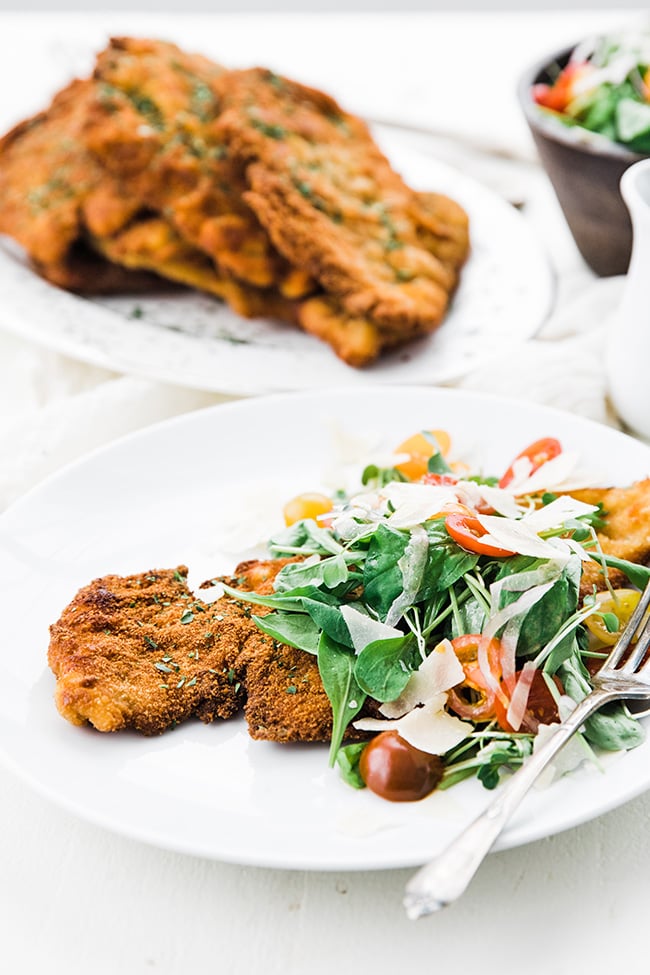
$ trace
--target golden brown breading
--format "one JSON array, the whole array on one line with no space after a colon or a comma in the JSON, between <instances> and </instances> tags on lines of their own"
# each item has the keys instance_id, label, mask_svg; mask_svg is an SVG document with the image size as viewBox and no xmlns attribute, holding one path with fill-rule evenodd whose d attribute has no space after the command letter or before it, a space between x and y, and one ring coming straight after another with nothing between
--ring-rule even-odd
<instances>
[{"instance_id":1,"label":"golden brown breading","mask_svg":"<svg viewBox=\"0 0 650 975\"><path fill-rule=\"evenodd\" d=\"M345 362L360 367L376 359L380 353L433 330L441 321L468 250L467 218L461 208L443 196L410 191L378 149L362 121L342 111L331 97L260 69L230 72L206 58L161 41L115 38L99 56L92 80L74 82L57 95L49 109L16 127L0 141L0 229L22 243L40 274L57 285L87 294L155 287L157 279L141 275L145 271L205 290L226 300L237 313L248 317L267 316L295 324L326 341Z\"/></svg>"},{"instance_id":2,"label":"golden brown breading","mask_svg":"<svg viewBox=\"0 0 650 975\"><path fill-rule=\"evenodd\" d=\"M305 652L282 644L268 644L263 648L257 648L252 654L248 649L244 656L246 697L245 713L251 738L283 742L327 741L331 738L332 724L331 705L322 684L316 658Z\"/></svg>"},{"instance_id":3,"label":"golden brown breading","mask_svg":"<svg viewBox=\"0 0 650 975\"><path fill-rule=\"evenodd\" d=\"M193 246L205 251L216 263L219 270L258 288L277 286L284 293L284 279L289 278L290 298L314 289L306 275L301 275L299 290L296 273L277 253L242 197L245 186L240 168L233 165L226 147L210 138L211 125L221 109L213 82L223 74L223 68L205 58L183 52L176 45L158 41L113 37L108 48L99 55L94 73L95 97L85 125L85 139L99 163L145 207L164 215Z\"/></svg>"},{"instance_id":4,"label":"golden brown breading","mask_svg":"<svg viewBox=\"0 0 650 975\"><path fill-rule=\"evenodd\" d=\"M75 725L89 723L102 732L131 728L148 735L157 734L194 715L206 722L233 716L244 705L252 737L283 741L327 741L331 731L331 710L321 682L315 657L276 642L256 627L250 606L225 596L211 603L195 598L186 585L187 569L183 565L174 570L158 570L126 577L106 576L81 589L52 628L48 659L57 680L55 700L61 715ZM270 593L278 571L291 559L243 562L227 582L242 590ZM213 580L202 587L207 590L221 580ZM254 607L259 616L267 611L262 607Z\"/></svg>"},{"instance_id":5,"label":"golden brown breading","mask_svg":"<svg viewBox=\"0 0 650 975\"><path fill-rule=\"evenodd\" d=\"M436 256L430 242L435 222L433 211L437 210L439 222L466 222L463 211L433 207L430 199L421 200L392 169L361 120L343 111L331 97L261 69L226 73L214 82L223 108L213 125L213 137L228 147L229 156L241 162L250 189L244 196L280 252L294 265L310 273L349 316L373 320L386 344L394 344L433 330L442 319L464 255L459 239L445 258Z\"/></svg>"},{"instance_id":6,"label":"golden brown breading","mask_svg":"<svg viewBox=\"0 0 650 975\"><path fill-rule=\"evenodd\" d=\"M97 234L112 233L124 226L137 210L139 204L121 194L112 180L106 179L101 169L85 150L81 134L87 115L92 86L88 81L75 81L55 97L49 109L18 125L0 140L0 232L15 237L39 267L64 266L70 250L82 235L82 226L87 225Z\"/></svg>"},{"instance_id":7,"label":"golden brown breading","mask_svg":"<svg viewBox=\"0 0 650 975\"><path fill-rule=\"evenodd\" d=\"M57 680L55 699L60 713L75 725L88 722L102 732L131 727L147 735L160 733L176 723L196 715L204 721L233 716L243 704L243 689L238 685L231 669L246 641L262 637L240 607L228 599L209 605L195 599L186 584L187 569L182 566L175 570L159 570L127 577L109 576L97 579L78 593L52 628L48 659Z\"/></svg>"},{"instance_id":8,"label":"golden brown breading","mask_svg":"<svg viewBox=\"0 0 650 975\"><path fill-rule=\"evenodd\" d=\"M605 524L597 533L603 553L644 565L650 564L650 477L625 488L589 489L571 492L572 496L588 504L604 506ZM593 586L600 590L606 587L604 576L597 563L586 563L583 567L581 590L583 595L592 591ZM609 570L610 581L617 588L626 585L626 577L618 570Z\"/></svg>"},{"instance_id":9,"label":"golden brown breading","mask_svg":"<svg viewBox=\"0 0 650 975\"><path fill-rule=\"evenodd\" d=\"M266 315L291 323L296 323L298 309L295 301L289 300L273 289L260 289L247 285L219 272L209 258L178 235L170 224L161 217L149 216L136 221L111 237L91 237L91 245L109 260L128 269L147 269L174 282L203 290L224 299L239 315L250 318Z\"/></svg>"}]
</instances>

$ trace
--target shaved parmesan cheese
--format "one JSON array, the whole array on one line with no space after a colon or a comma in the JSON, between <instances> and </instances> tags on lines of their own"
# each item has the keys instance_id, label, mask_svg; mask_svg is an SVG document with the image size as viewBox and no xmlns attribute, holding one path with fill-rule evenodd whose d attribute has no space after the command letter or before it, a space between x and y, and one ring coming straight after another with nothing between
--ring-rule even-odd
<instances>
[{"instance_id":1,"label":"shaved parmesan cheese","mask_svg":"<svg viewBox=\"0 0 650 975\"><path fill-rule=\"evenodd\" d=\"M555 560L562 558L562 552L548 541L541 539L533 528L526 524L524 519L517 520L496 516L478 514L477 518L488 534L481 537L481 542L495 545L514 553L540 558Z\"/></svg>"},{"instance_id":2,"label":"shaved parmesan cheese","mask_svg":"<svg viewBox=\"0 0 650 975\"><path fill-rule=\"evenodd\" d=\"M398 566L402 574L402 591L396 598L390 607L386 617L386 624L391 625L399 621L403 614L415 601L421 586L426 566L429 547L428 535L423 527L418 525L411 530L410 537L403 555L398 561Z\"/></svg>"},{"instance_id":3,"label":"shaved parmesan cheese","mask_svg":"<svg viewBox=\"0 0 650 975\"><path fill-rule=\"evenodd\" d=\"M443 708L435 709L435 699L427 705L413 710L398 721L398 734L412 746L430 754L441 755L455 747L475 731L473 725L447 713Z\"/></svg>"},{"instance_id":4,"label":"shaved parmesan cheese","mask_svg":"<svg viewBox=\"0 0 650 975\"><path fill-rule=\"evenodd\" d=\"M524 665L511 697L510 703L507 713L507 720L514 731L518 731L521 725L525 712L536 668L533 662L527 661Z\"/></svg>"},{"instance_id":5,"label":"shaved parmesan cheese","mask_svg":"<svg viewBox=\"0 0 650 975\"><path fill-rule=\"evenodd\" d=\"M562 748L536 781L536 788L547 788L557 778L577 769L585 762L594 760L593 752L584 740L574 735ZM552 724L540 724L533 744L533 754L537 753L555 734L560 726L557 722Z\"/></svg>"},{"instance_id":6,"label":"shaved parmesan cheese","mask_svg":"<svg viewBox=\"0 0 650 975\"><path fill-rule=\"evenodd\" d=\"M421 524L441 512L446 505L458 503L455 485L432 485L403 482L391 482L382 490L385 496L392 506L394 510L388 519L388 524L395 528L409 528Z\"/></svg>"},{"instance_id":7,"label":"shaved parmesan cheese","mask_svg":"<svg viewBox=\"0 0 650 975\"><path fill-rule=\"evenodd\" d=\"M578 500L568 495L564 495L542 507L524 515L521 521L538 533L560 527L568 520L596 512L597 507Z\"/></svg>"},{"instance_id":8,"label":"shaved parmesan cheese","mask_svg":"<svg viewBox=\"0 0 650 975\"><path fill-rule=\"evenodd\" d=\"M443 709L448 695L442 693L436 695L423 706L415 708L397 720L384 720L365 718L354 722L354 727L360 730L377 731L396 730L402 738L414 747L430 754L441 755L457 745L474 732L473 725L449 714Z\"/></svg>"},{"instance_id":9,"label":"shaved parmesan cheese","mask_svg":"<svg viewBox=\"0 0 650 975\"><path fill-rule=\"evenodd\" d=\"M500 515L510 518L517 518L520 513L520 508L512 494L502 489L485 485L479 485L481 498L495 510Z\"/></svg>"},{"instance_id":10,"label":"shaved parmesan cheese","mask_svg":"<svg viewBox=\"0 0 650 975\"><path fill-rule=\"evenodd\" d=\"M377 640L391 639L404 636L401 631L380 621L373 618L350 605L341 605L341 612L349 632L355 652L359 653L371 643Z\"/></svg>"},{"instance_id":11,"label":"shaved parmesan cheese","mask_svg":"<svg viewBox=\"0 0 650 975\"><path fill-rule=\"evenodd\" d=\"M447 691L464 680L464 671L449 640L443 640L424 660L417 671L413 672L400 696L394 701L384 703L379 709L381 714L390 719L399 718L419 705L428 703L441 693Z\"/></svg>"},{"instance_id":12,"label":"shaved parmesan cheese","mask_svg":"<svg viewBox=\"0 0 650 975\"><path fill-rule=\"evenodd\" d=\"M515 476L505 489L515 495L533 494L542 491L564 490L564 484L577 466L578 456L575 452L563 451L560 454L543 464L535 471L527 476L522 476L524 468L519 466L521 461L526 460L530 468L530 461L526 458L519 458L513 465Z\"/></svg>"}]
</instances>

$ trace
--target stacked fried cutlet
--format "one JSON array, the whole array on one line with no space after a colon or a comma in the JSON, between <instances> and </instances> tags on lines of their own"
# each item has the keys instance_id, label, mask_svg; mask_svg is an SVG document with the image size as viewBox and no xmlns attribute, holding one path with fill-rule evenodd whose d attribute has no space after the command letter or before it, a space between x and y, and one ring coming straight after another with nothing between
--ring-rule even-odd
<instances>
[{"instance_id":1,"label":"stacked fried cutlet","mask_svg":"<svg viewBox=\"0 0 650 975\"><path fill-rule=\"evenodd\" d=\"M262 69L229 72L208 60L163 42L118 37L99 55L92 79L75 82L57 96L49 110L19 125L0 141L0 230L19 240L41 274L61 286L84 292L140 287L147 271L210 292L227 301L238 314L251 317L263 315L298 325L325 340L347 362L358 367L373 361L382 351L434 330L442 321L469 248L467 217L459 206L444 196L414 192L392 169L361 120L343 111L331 97Z\"/></svg>"}]
</instances>

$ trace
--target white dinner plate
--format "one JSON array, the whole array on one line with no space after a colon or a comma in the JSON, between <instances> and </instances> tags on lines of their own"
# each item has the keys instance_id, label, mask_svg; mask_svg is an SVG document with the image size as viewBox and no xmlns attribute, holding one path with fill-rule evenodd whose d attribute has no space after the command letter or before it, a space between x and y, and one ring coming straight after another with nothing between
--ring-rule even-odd
<instances>
[{"instance_id":1,"label":"white dinner plate","mask_svg":"<svg viewBox=\"0 0 650 975\"><path fill-rule=\"evenodd\" d=\"M409 145L399 134L384 127L375 133L394 165L414 187L446 193L463 204L470 217L472 251L444 325L434 334L384 356L380 362L364 370L353 369L338 359L326 344L289 325L262 319L244 320L211 296L182 289L155 295L119 296L88 300L57 289L36 276L25 263L22 254L5 238L0 238L0 327L82 360L118 371L218 392L245 395L284 390L297 390L372 383L433 384L457 379L497 351L532 336L549 313L554 295L554 282L548 259L523 216L487 188Z\"/></svg>"},{"instance_id":2,"label":"white dinner plate","mask_svg":"<svg viewBox=\"0 0 650 975\"><path fill-rule=\"evenodd\" d=\"M635 440L581 418L538 406L449 390L363 388L246 400L191 414L147 429L96 452L48 480L7 511L0 520L0 756L40 792L84 819L161 847L239 863L306 869L374 869L418 864L438 850L485 805L491 794L472 781L414 803L392 804L346 785L327 765L327 746L285 745L250 740L243 718L206 726L192 720L154 739L127 733L104 734L71 725L60 717L53 702L54 679L46 664L48 628L80 587L97 576L188 564L196 581L233 568L238 558L231 547L256 541L266 514L277 527L281 501L301 491L322 488L341 467L341 451L390 448L421 427L444 427L452 433L455 453L487 471L503 471L516 452L543 435L559 436L566 449L578 449L594 474L596 484L625 483L650 473L650 450ZM579 824L626 801L650 786L650 742L633 751L609 757L602 771L588 766L529 796L498 844L502 850Z\"/></svg>"}]
</instances>

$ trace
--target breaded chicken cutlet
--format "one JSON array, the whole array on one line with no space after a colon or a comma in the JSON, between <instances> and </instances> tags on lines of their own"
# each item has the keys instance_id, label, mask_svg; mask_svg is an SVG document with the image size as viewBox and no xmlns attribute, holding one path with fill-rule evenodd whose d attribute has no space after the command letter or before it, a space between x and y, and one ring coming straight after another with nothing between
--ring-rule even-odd
<instances>
[{"instance_id":1,"label":"breaded chicken cutlet","mask_svg":"<svg viewBox=\"0 0 650 975\"><path fill-rule=\"evenodd\" d=\"M600 547L605 554L644 565L650 565L650 477L625 488L590 489L571 491L572 496L588 504L602 506L603 526L597 531ZM605 578L600 566L596 562L584 564L580 590L585 594L595 587L600 590L606 588ZM616 588L626 585L626 579L621 571L610 569L608 573L610 583Z\"/></svg>"},{"instance_id":2,"label":"breaded chicken cutlet","mask_svg":"<svg viewBox=\"0 0 650 975\"><path fill-rule=\"evenodd\" d=\"M150 289L154 280L151 275L134 273L93 253L84 243L85 229L96 235L112 234L133 219L140 205L126 197L85 149L82 135L92 97L92 83L76 80L56 95L49 109L17 125L0 140L0 232L11 236L23 246L40 274L57 285L75 291L94 293Z\"/></svg>"},{"instance_id":3,"label":"breaded chicken cutlet","mask_svg":"<svg viewBox=\"0 0 650 975\"><path fill-rule=\"evenodd\" d=\"M57 285L84 293L147 289L156 281L147 272L205 290L226 300L239 315L272 317L300 327L325 341L351 366L365 366L387 350L433 330L441 322L469 247L466 214L444 196L412 192L391 168L360 120L344 112L330 97L261 69L229 72L208 59L161 41L117 38L99 55L92 79L75 82L57 96L49 110L18 126L0 142L0 230L18 239L41 274Z\"/></svg>"},{"instance_id":4,"label":"breaded chicken cutlet","mask_svg":"<svg viewBox=\"0 0 650 975\"><path fill-rule=\"evenodd\" d=\"M210 133L244 169L249 190L243 195L279 251L294 265L305 269L344 313L373 323L383 347L432 331L440 324L468 251L467 217L459 206L442 197L420 195L405 184L375 143L365 123L346 112L328 95L262 69L227 72L214 82L222 107Z\"/></svg>"},{"instance_id":5,"label":"breaded chicken cutlet","mask_svg":"<svg viewBox=\"0 0 650 975\"><path fill-rule=\"evenodd\" d=\"M231 275L249 285L265 289L277 286L281 293L293 298L314 288L310 281L298 286L296 273L274 248L242 196L246 187L240 167L234 165L226 146L210 137L212 128L222 105L214 84L225 69L204 57L184 54L176 45L160 41L113 37L107 49L98 56L93 76L93 94L85 124L85 143L98 161L146 209L165 216L186 241L209 256L222 274Z\"/></svg>"},{"instance_id":6,"label":"breaded chicken cutlet","mask_svg":"<svg viewBox=\"0 0 650 975\"><path fill-rule=\"evenodd\" d=\"M106 576L81 589L51 629L48 660L56 679L55 702L62 716L75 725L89 724L104 733L129 728L153 736L193 716L205 722L232 717L244 706L252 737L284 741L328 740L331 730L331 709L321 683L315 658L277 643L257 628L248 608L225 596L211 603L196 598L187 585L187 568L180 566L174 570L157 570L127 577ZM228 580L242 589L269 590L274 577L287 560L276 560L266 563L250 562L237 567L236 578Z\"/></svg>"}]
</instances>

